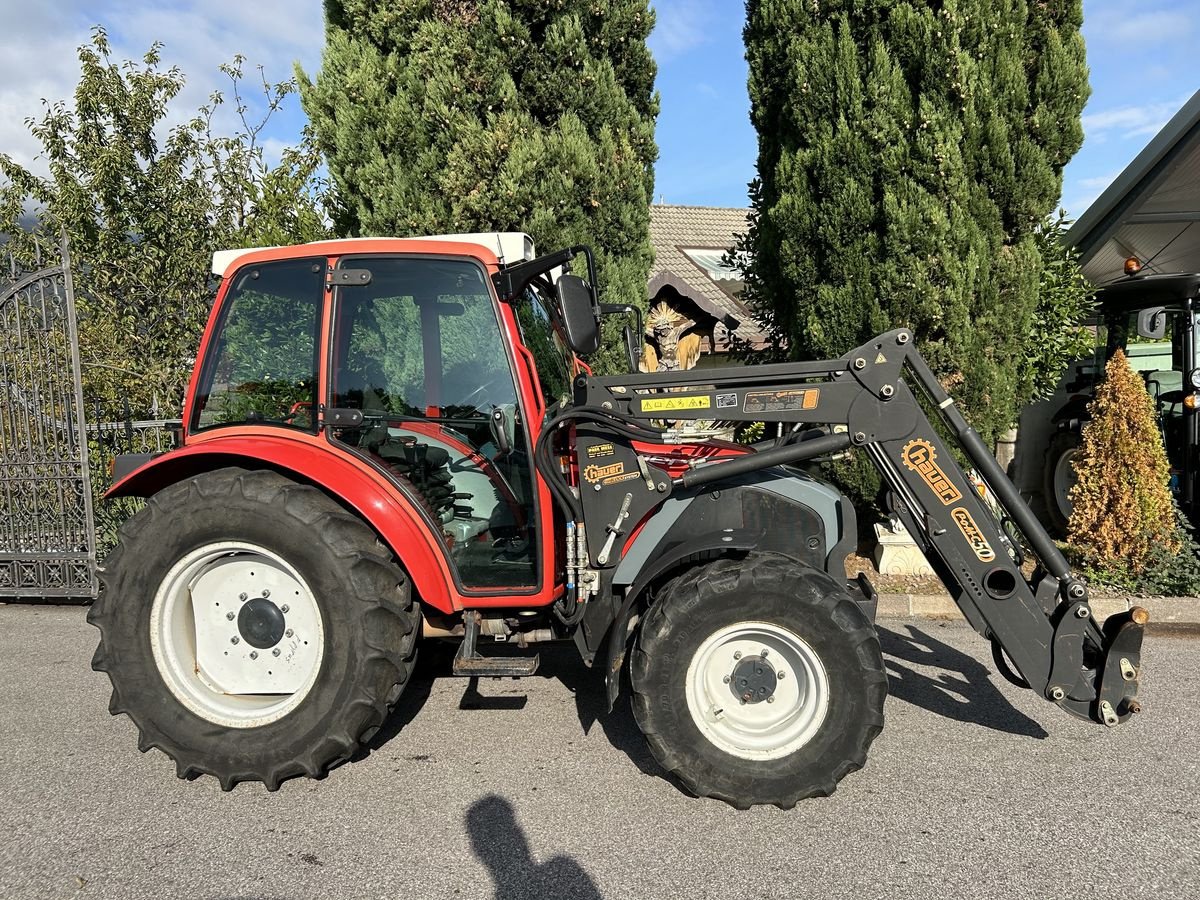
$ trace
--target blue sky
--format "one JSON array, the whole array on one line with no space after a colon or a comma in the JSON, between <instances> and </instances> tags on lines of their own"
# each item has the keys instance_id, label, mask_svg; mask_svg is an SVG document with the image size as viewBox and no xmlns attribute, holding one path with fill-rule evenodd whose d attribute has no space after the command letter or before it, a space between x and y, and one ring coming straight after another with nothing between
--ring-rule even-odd
<instances>
[{"instance_id":1,"label":"blue sky","mask_svg":"<svg viewBox=\"0 0 1200 900\"><path fill-rule=\"evenodd\" d=\"M104 24L120 57L139 57L153 40L165 42L164 62L180 66L190 82L176 107L178 118L185 118L214 90L225 86L216 66L238 52L246 56L248 68L260 63L273 81L289 77L294 60L311 72L318 68L323 34L321 0L57 0L47 3L0 0L0 20L6 23L0 56L0 150L30 162L37 149L20 122L41 112L41 98L68 98L78 75L74 48L87 39L90 24ZM749 122L741 32L744 10L740 0L655 0L659 23L650 41L658 63L662 103L657 133L660 150L655 198L671 203L724 206L746 205L746 186L753 176L757 142ZM1084 114L1085 144L1065 172L1063 205L1077 217L1200 85L1200 75L1190 69L1200 35L1200 0L1085 0L1085 27L1093 93ZM295 101L272 123L268 152L294 140L304 119Z\"/></svg>"}]
</instances>

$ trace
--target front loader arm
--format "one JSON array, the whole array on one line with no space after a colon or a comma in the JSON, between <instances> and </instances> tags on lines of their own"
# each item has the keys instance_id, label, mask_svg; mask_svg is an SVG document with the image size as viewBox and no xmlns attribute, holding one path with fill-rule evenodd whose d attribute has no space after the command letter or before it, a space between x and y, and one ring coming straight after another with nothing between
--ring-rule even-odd
<instances>
[{"instance_id":1,"label":"front loader arm","mask_svg":"<svg viewBox=\"0 0 1200 900\"><path fill-rule=\"evenodd\" d=\"M1138 711L1137 691L1145 611L1138 608L1108 619L1102 627L1091 615L1086 585L1072 574L1065 559L916 350L908 330L886 332L839 360L599 378L579 377L571 415L591 419L591 425L580 428L581 459L589 444L606 439L605 419L639 428L660 419L709 419L831 426L827 434L732 459L700 465L658 488L659 492L702 485L770 466L798 462L849 447L860 447L877 467L892 493L894 507L974 628L993 642L999 666L1006 668L1000 647L1032 689L1076 716L1112 726ZM1005 519L1027 541L1039 563L1028 578L1022 570L1020 550L969 481L918 402L911 387L923 391L1002 508Z\"/></svg>"}]
</instances>

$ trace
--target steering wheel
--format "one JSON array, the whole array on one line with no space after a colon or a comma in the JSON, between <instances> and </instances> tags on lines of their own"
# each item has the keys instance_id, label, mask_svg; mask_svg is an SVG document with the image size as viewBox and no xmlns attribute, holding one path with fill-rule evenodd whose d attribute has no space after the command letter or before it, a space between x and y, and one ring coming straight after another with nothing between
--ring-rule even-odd
<instances>
[{"instance_id":1,"label":"steering wheel","mask_svg":"<svg viewBox=\"0 0 1200 900\"><path fill-rule=\"evenodd\" d=\"M486 396L497 394L495 389L503 385L499 377L490 377L472 390L466 396L457 399L451 404L447 405L451 407L473 407L478 411ZM487 403L488 408L495 404Z\"/></svg>"}]
</instances>

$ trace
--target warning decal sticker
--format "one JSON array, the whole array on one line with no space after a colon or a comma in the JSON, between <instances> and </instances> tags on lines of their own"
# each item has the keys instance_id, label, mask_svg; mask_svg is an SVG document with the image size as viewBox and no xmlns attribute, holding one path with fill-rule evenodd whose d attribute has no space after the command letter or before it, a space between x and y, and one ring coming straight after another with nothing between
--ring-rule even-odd
<instances>
[{"instance_id":1,"label":"warning decal sticker","mask_svg":"<svg viewBox=\"0 0 1200 900\"><path fill-rule=\"evenodd\" d=\"M815 410L819 404L820 388L807 388L786 390L748 392L742 410L747 413L760 413L776 411L801 410Z\"/></svg>"},{"instance_id":2,"label":"warning decal sticker","mask_svg":"<svg viewBox=\"0 0 1200 900\"><path fill-rule=\"evenodd\" d=\"M711 397L707 396L688 396L649 398L640 400L640 408L642 412L664 412L705 409L711 408Z\"/></svg>"}]
</instances>

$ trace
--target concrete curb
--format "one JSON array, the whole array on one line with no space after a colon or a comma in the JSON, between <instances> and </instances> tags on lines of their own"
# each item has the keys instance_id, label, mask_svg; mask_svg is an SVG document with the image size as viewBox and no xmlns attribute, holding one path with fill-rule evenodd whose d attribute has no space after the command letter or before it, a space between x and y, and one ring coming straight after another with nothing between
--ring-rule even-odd
<instances>
[{"instance_id":1,"label":"concrete curb","mask_svg":"<svg viewBox=\"0 0 1200 900\"><path fill-rule=\"evenodd\" d=\"M1091 605L1095 616L1101 620L1117 613L1126 611L1133 606L1141 606L1150 613L1150 623L1164 623L1200 625L1200 598L1196 597L1137 597L1131 598L1092 598ZM881 594L878 598L877 617L882 618L920 618L958 620L963 619L962 613L948 594Z\"/></svg>"}]
</instances>

